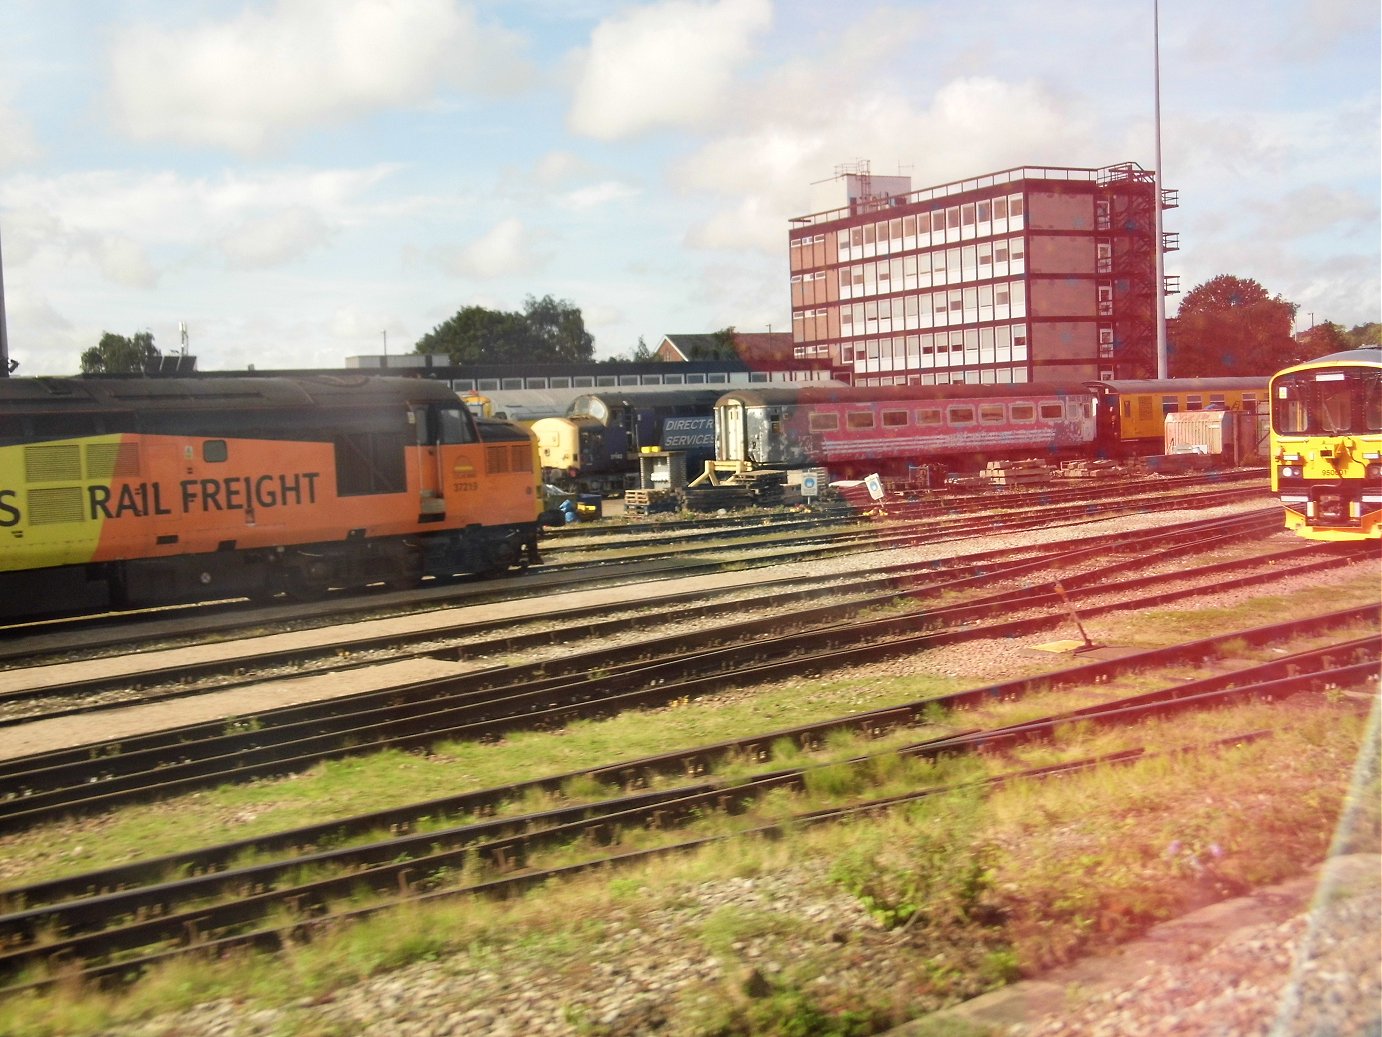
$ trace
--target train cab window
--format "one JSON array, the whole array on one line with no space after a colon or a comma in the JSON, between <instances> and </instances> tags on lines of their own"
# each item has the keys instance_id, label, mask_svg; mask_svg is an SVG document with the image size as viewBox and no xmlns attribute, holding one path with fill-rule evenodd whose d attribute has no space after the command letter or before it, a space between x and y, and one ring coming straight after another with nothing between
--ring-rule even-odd
<instances>
[{"instance_id":1,"label":"train cab window","mask_svg":"<svg viewBox=\"0 0 1382 1037\"><path fill-rule=\"evenodd\" d=\"M813 413L809 415L809 431L814 432L830 432L838 430L839 426L838 414L826 412L827 413Z\"/></svg>"},{"instance_id":2,"label":"train cab window","mask_svg":"<svg viewBox=\"0 0 1382 1037\"><path fill-rule=\"evenodd\" d=\"M916 412L916 421L918 425L929 426L937 426L942 424L942 413L940 408L936 407L930 407L921 409Z\"/></svg>"},{"instance_id":3,"label":"train cab window","mask_svg":"<svg viewBox=\"0 0 1382 1037\"><path fill-rule=\"evenodd\" d=\"M857 411L847 413L846 418L848 428L853 429L871 429L875 427L875 414L871 411Z\"/></svg>"},{"instance_id":4,"label":"train cab window","mask_svg":"<svg viewBox=\"0 0 1382 1037\"><path fill-rule=\"evenodd\" d=\"M996 424L1004 422L1005 418L1005 406L1000 403L982 404L979 409L979 419L981 423L990 424Z\"/></svg>"},{"instance_id":5,"label":"train cab window","mask_svg":"<svg viewBox=\"0 0 1382 1037\"><path fill-rule=\"evenodd\" d=\"M438 407L436 414L438 429L438 441L443 444L459 444L473 441L472 427L461 407Z\"/></svg>"},{"instance_id":6,"label":"train cab window","mask_svg":"<svg viewBox=\"0 0 1382 1037\"><path fill-rule=\"evenodd\" d=\"M895 411L894 410L882 411L882 425L885 427L901 427L908 425L908 416L905 410Z\"/></svg>"},{"instance_id":7,"label":"train cab window","mask_svg":"<svg viewBox=\"0 0 1382 1037\"><path fill-rule=\"evenodd\" d=\"M228 456L227 444L225 440L208 440L203 442L202 449L202 458L205 463L221 463L226 461Z\"/></svg>"},{"instance_id":8,"label":"train cab window","mask_svg":"<svg viewBox=\"0 0 1382 1037\"><path fill-rule=\"evenodd\" d=\"M1060 420L1064 415L1064 410L1062 404L1057 401L1053 402L1049 401L1038 404L1040 417L1045 420Z\"/></svg>"},{"instance_id":9,"label":"train cab window","mask_svg":"<svg viewBox=\"0 0 1382 1037\"><path fill-rule=\"evenodd\" d=\"M1014 403L1009 406L1009 415L1011 420L1015 422L1028 422L1033 420L1035 416L1035 408L1029 403Z\"/></svg>"},{"instance_id":10,"label":"train cab window","mask_svg":"<svg viewBox=\"0 0 1382 1037\"><path fill-rule=\"evenodd\" d=\"M952 425L974 424L975 420L975 411L973 405L950 406L947 410L947 421Z\"/></svg>"}]
</instances>

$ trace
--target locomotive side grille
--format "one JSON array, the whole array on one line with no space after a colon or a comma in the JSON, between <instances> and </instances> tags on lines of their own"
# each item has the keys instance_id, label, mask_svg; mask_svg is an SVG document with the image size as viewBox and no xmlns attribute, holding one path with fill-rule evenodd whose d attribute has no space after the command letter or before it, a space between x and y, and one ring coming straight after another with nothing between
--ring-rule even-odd
<instances>
[{"instance_id":1,"label":"locomotive side grille","mask_svg":"<svg viewBox=\"0 0 1382 1037\"><path fill-rule=\"evenodd\" d=\"M486 474L502 474L510 471L510 451L506 446L502 445L487 446L485 450L486 462Z\"/></svg>"},{"instance_id":2,"label":"locomotive side grille","mask_svg":"<svg viewBox=\"0 0 1382 1037\"><path fill-rule=\"evenodd\" d=\"M81 480L80 447L76 444L58 445L39 445L27 447L25 452L26 481L33 483Z\"/></svg>"},{"instance_id":3,"label":"locomotive side grille","mask_svg":"<svg viewBox=\"0 0 1382 1037\"><path fill-rule=\"evenodd\" d=\"M140 476L140 460L137 445L133 443L94 443L87 446L86 460L88 479L109 479L115 477L134 478Z\"/></svg>"},{"instance_id":4,"label":"locomotive side grille","mask_svg":"<svg viewBox=\"0 0 1382 1037\"><path fill-rule=\"evenodd\" d=\"M82 491L80 487L55 487L49 488L31 489L28 493L28 503L29 523L34 526L52 524L78 522L83 521Z\"/></svg>"},{"instance_id":5,"label":"locomotive side grille","mask_svg":"<svg viewBox=\"0 0 1382 1037\"><path fill-rule=\"evenodd\" d=\"M511 457L510 462L512 471L519 472L533 472L533 459L531 446L527 444L510 446Z\"/></svg>"}]
</instances>

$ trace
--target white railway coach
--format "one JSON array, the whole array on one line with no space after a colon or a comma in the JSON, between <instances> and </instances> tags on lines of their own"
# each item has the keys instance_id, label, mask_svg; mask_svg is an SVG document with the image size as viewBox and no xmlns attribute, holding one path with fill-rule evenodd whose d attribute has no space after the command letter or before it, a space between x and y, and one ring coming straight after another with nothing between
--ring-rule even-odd
<instances>
[{"instance_id":1,"label":"white railway coach","mask_svg":"<svg viewBox=\"0 0 1382 1037\"><path fill-rule=\"evenodd\" d=\"M931 385L854 388L804 386L743 389L724 394L715 405L716 460L776 468L826 467L833 478L852 478L867 473L904 474L909 467L929 465L957 471L976 470L991 460L1040 457L1049 460L1090 455L1097 437L1096 398L1084 383L1026 383L999 385Z\"/></svg>"}]
</instances>

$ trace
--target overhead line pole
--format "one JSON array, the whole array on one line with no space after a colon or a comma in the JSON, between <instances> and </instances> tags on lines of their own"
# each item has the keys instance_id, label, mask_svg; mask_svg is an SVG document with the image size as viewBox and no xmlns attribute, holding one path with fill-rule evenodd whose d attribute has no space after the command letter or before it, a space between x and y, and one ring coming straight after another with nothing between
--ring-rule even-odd
<instances>
[{"instance_id":1,"label":"overhead line pole","mask_svg":"<svg viewBox=\"0 0 1382 1037\"><path fill-rule=\"evenodd\" d=\"M1161 123L1159 40L1159 0L1153 0L1154 14L1154 120L1155 142L1154 176L1155 282L1157 377L1165 380L1168 376L1168 357L1165 306L1164 235L1163 229Z\"/></svg>"}]
</instances>

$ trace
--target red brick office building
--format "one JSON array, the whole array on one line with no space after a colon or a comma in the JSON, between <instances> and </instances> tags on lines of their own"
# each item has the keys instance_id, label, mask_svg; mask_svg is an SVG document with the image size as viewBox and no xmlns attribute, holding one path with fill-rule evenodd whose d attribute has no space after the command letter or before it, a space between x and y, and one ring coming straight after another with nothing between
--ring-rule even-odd
<instances>
[{"instance_id":1,"label":"red brick office building","mask_svg":"<svg viewBox=\"0 0 1382 1037\"><path fill-rule=\"evenodd\" d=\"M1156 283L1156 186L1152 172L1127 162L1102 169L1022 167L911 192L909 177L871 177L867 171L841 172L829 184L841 206L794 219L789 235L793 351L800 360L828 360L834 376L860 385L1028 382L1037 380L1139 378L1156 376L1156 309L1164 288ZM1163 208L1175 205L1174 192L1162 191ZM1175 249L1174 235L1164 235L1163 248Z\"/></svg>"}]
</instances>

